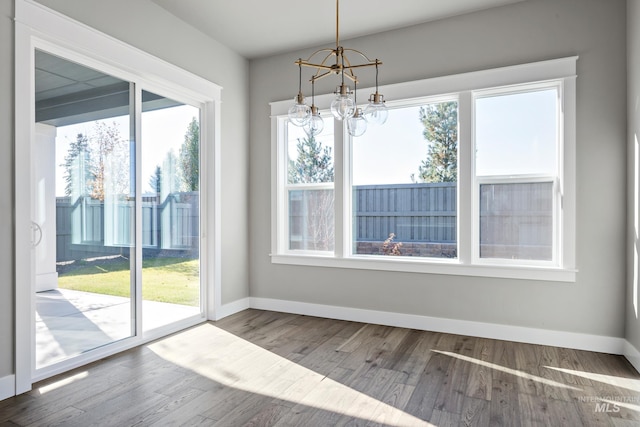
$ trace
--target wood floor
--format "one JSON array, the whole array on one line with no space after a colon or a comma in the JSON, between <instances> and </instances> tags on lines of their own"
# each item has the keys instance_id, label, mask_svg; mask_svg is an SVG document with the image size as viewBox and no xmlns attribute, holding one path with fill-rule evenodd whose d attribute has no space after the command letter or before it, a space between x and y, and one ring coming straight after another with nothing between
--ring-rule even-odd
<instances>
[{"instance_id":1,"label":"wood floor","mask_svg":"<svg viewBox=\"0 0 640 427\"><path fill-rule=\"evenodd\" d=\"M126 426L136 425L297 426L345 426L368 425L410 426L640 426L640 376L623 357L565 349L253 310L247 310L218 322L200 326L34 385L32 392L0 402L0 425Z\"/></svg>"}]
</instances>

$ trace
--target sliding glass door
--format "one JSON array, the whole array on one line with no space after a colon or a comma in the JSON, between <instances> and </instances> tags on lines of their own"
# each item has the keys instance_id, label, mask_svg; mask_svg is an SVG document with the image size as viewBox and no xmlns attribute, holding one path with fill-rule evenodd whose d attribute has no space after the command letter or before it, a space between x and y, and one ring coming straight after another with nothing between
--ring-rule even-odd
<instances>
[{"instance_id":1,"label":"sliding glass door","mask_svg":"<svg viewBox=\"0 0 640 427\"><path fill-rule=\"evenodd\" d=\"M36 261L35 328L35 370L44 369L100 348L154 331L161 331L202 317L200 264L200 109L138 88L135 84L44 51L35 51L35 100L36 136L32 148L33 242Z\"/></svg>"},{"instance_id":2,"label":"sliding glass door","mask_svg":"<svg viewBox=\"0 0 640 427\"><path fill-rule=\"evenodd\" d=\"M42 51L35 51L36 137L32 148L34 183L33 223L36 263L35 364L38 369L135 335L133 296L135 292L135 216L136 206L132 128L132 85L125 81Z\"/></svg>"}]
</instances>

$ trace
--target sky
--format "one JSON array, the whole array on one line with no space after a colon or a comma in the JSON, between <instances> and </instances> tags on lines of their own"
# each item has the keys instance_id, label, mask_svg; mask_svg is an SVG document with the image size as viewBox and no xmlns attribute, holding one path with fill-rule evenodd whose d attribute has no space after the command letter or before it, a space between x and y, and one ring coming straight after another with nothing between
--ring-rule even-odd
<instances>
[{"instance_id":1,"label":"sky","mask_svg":"<svg viewBox=\"0 0 640 427\"><path fill-rule=\"evenodd\" d=\"M199 118L199 111L196 107L182 105L180 106L145 112L142 116L142 185L143 193L150 192L149 179L155 171L156 165L161 166L168 152L172 149L178 155L180 146L182 145L187 128L193 117ZM56 197L64 196L64 168L60 167L68 151L70 142L75 140L78 133L89 134L94 130L95 122L88 122L73 125L58 127L56 141ZM129 133L129 116L121 116L108 119L102 121L110 125L114 124L118 129L121 136L126 137Z\"/></svg>"},{"instance_id":2,"label":"sky","mask_svg":"<svg viewBox=\"0 0 640 427\"><path fill-rule=\"evenodd\" d=\"M558 132L557 93L556 88L505 95L501 94L476 98L475 113L476 175L481 176L502 176L532 174L557 174L557 142ZM384 125L369 125L364 135L353 139L352 152L352 185L400 184L412 182L412 174L418 175L419 167L427 157L429 142L425 140L419 114L420 106L389 109L389 118ZM296 159L296 139L306 137L302 128L289 125L289 155L291 159ZM333 135L332 116L327 113L323 115L325 122L325 129L318 139L332 147Z\"/></svg>"},{"instance_id":3,"label":"sky","mask_svg":"<svg viewBox=\"0 0 640 427\"><path fill-rule=\"evenodd\" d=\"M419 107L390 110L387 122L383 126L369 124L367 131L362 137L354 138L353 153L354 162L353 179L353 185L405 183L411 183L411 173L417 173L421 159L426 158L427 144L422 135L423 127L419 120ZM302 128L290 125L288 137L289 158L293 159L297 158L296 145L297 139L307 137ZM333 119L330 113L325 113L324 118L325 128L317 139L324 145L333 147Z\"/></svg>"},{"instance_id":4,"label":"sky","mask_svg":"<svg viewBox=\"0 0 640 427\"><path fill-rule=\"evenodd\" d=\"M557 90L551 89L516 94L479 98L476 102L476 175L555 174L557 169Z\"/></svg>"}]
</instances>

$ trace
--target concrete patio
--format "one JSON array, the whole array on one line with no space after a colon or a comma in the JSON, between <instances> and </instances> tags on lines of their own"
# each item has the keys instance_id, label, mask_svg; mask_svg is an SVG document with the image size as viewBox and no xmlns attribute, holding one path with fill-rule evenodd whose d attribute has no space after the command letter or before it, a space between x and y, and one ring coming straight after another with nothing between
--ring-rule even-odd
<instances>
[{"instance_id":1,"label":"concrete patio","mask_svg":"<svg viewBox=\"0 0 640 427\"><path fill-rule=\"evenodd\" d=\"M58 289L36 293L36 369L47 366L65 359L131 336L133 323L132 318L131 302L129 298L63 289ZM144 330L148 331L197 314L201 310L197 307L144 300L142 305Z\"/></svg>"}]
</instances>

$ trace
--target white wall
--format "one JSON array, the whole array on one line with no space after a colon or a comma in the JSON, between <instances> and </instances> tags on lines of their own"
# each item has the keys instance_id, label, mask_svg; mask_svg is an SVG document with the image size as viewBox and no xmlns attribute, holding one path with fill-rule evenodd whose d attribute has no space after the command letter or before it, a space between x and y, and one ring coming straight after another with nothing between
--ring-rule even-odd
<instances>
[{"instance_id":1,"label":"white wall","mask_svg":"<svg viewBox=\"0 0 640 427\"><path fill-rule=\"evenodd\" d=\"M250 292L252 297L284 300L552 330L616 337L624 337L626 176L625 89L625 0L529 0L519 3L340 43L383 60L380 76L382 84L387 84L575 55L579 55L577 88L577 266L579 270L576 283L565 283L290 266L270 264L270 205L272 196L270 185L270 137L269 102L293 98L296 91L297 68L292 63L299 57L308 57L313 48L269 58L252 60L250 70L251 125L250 168ZM361 72L362 88L373 84L372 73ZM331 92L333 82L317 89L316 93Z\"/></svg>"}]
</instances>

